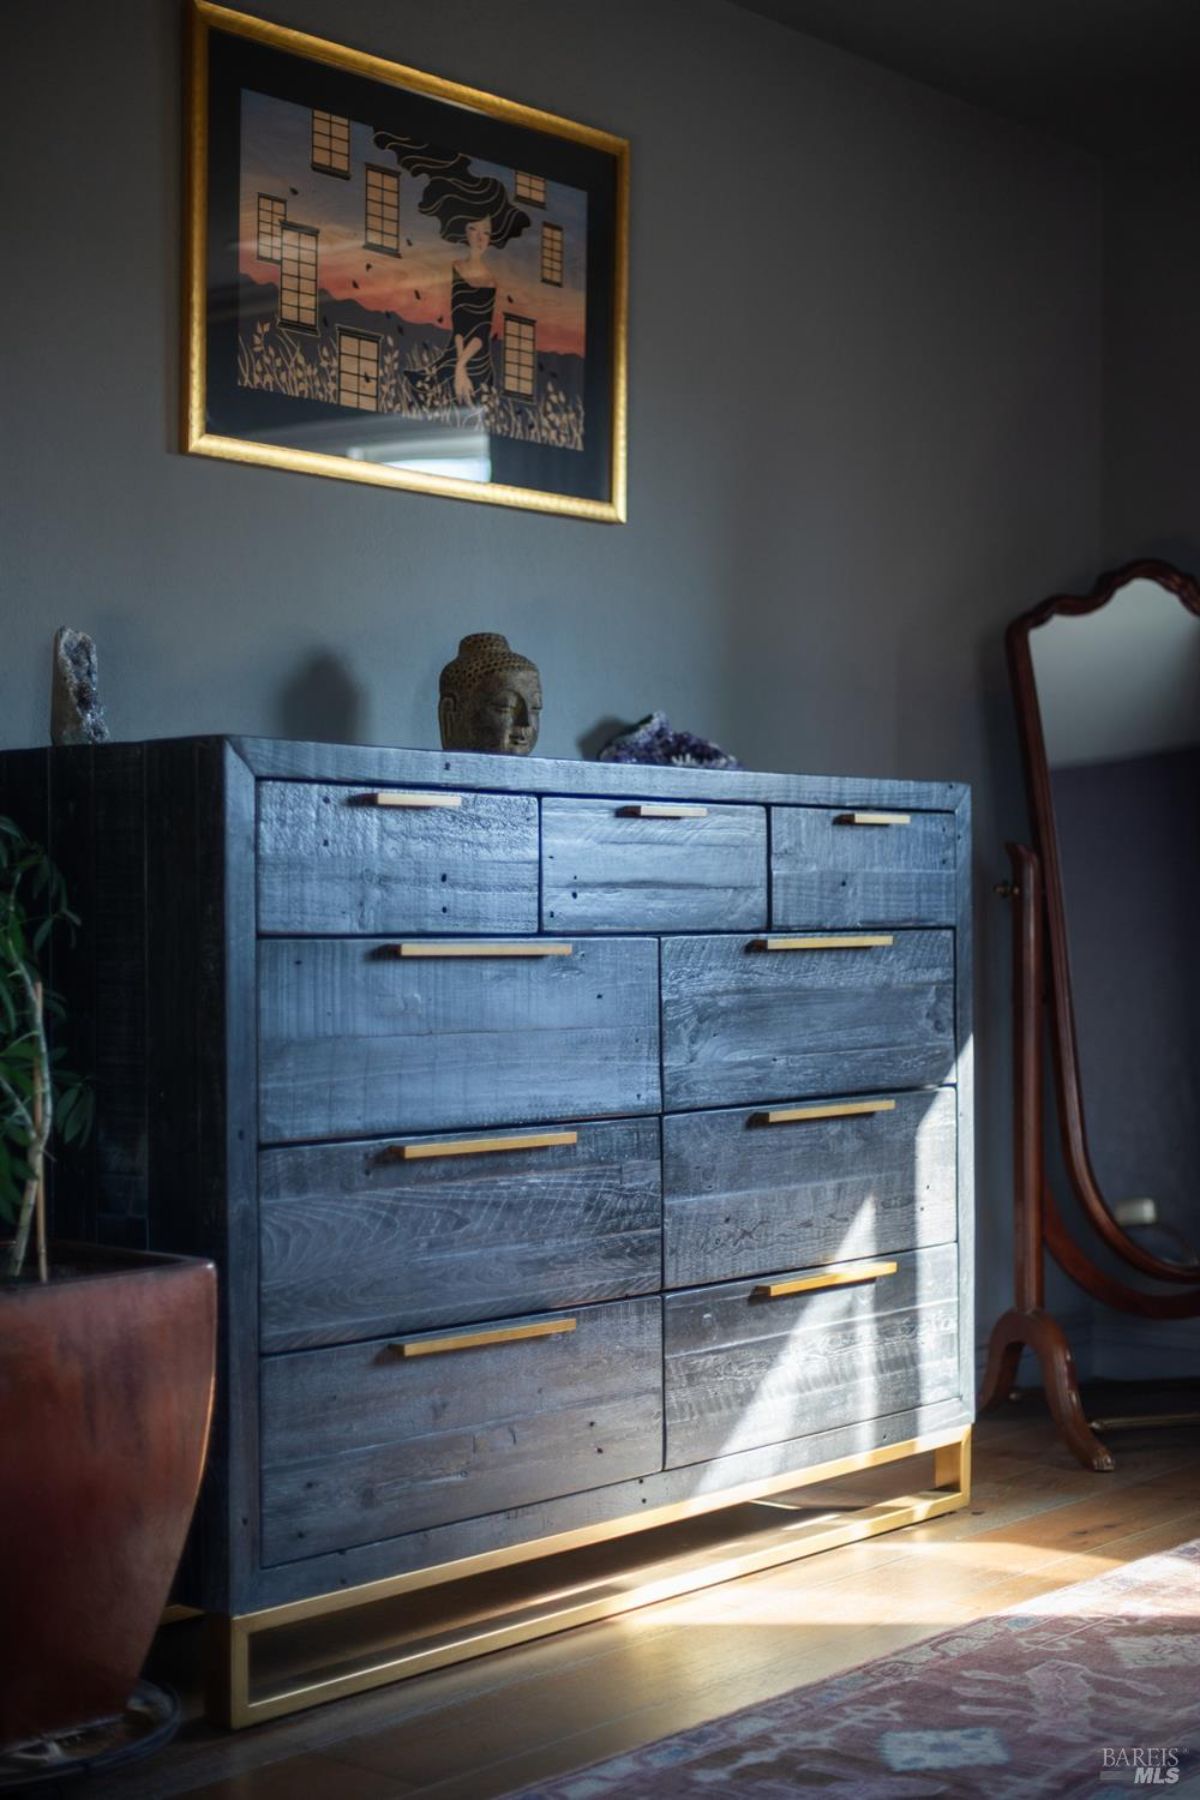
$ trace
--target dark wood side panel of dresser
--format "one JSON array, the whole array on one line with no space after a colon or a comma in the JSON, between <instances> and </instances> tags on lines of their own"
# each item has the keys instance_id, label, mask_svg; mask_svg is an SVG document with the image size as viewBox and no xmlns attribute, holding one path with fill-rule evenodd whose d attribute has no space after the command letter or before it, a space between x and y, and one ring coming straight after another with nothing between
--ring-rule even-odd
<instances>
[{"instance_id":1,"label":"dark wood side panel of dresser","mask_svg":"<svg viewBox=\"0 0 1200 1800\"><path fill-rule=\"evenodd\" d=\"M190 1604L226 1610L248 1591L258 1559L258 1418L254 984L254 777L228 741L213 738L0 754L0 807L46 844L62 872L81 925L72 944L64 938L53 950L49 979L69 1003L62 1041L69 1062L94 1084L99 1124L84 1146L56 1155L51 1197L53 1233L132 1249L153 1248L213 1257L220 1269L217 1399L207 1473L174 1596Z\"/></svg>"}]
</instances>

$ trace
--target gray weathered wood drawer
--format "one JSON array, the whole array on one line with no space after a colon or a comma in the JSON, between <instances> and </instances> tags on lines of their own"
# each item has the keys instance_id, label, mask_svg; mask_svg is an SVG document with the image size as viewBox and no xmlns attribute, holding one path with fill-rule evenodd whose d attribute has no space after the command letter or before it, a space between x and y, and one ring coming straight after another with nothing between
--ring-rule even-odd
<instances>
[{"instance_id":1,"label":"gray weathered wood drawer","mask_svg":"<svg viewBox=\"0 0 1200 1800\"><path fill-rule=\"evenodd\" d=\"M753 938L711 936L667 938L662 945L664 1105L671 1110L781 1100L790 1096L848 1094L941 1084L954 1075L954 934L948 930L909 930L892 933Z\"/></svg>"},{"instance_id":2,"label":"gray weathered wood drawer","mask_svg":"<svg viewBox=\"0 0 1200 1800\"><path fill-rule=\"evenodd\" d=\"M258 927L263 933L326 934L409 932L536 932L538 900L538 804L533 797L430 790L353 788L313 783L263 781L258 786Z\"/></svg>"},{"instance_id":3,"label":"gray weathered wood drawer","mask_svg":"<svg viewBox=\"0 0 1200 1800\"><path fill-rule=\"evenodd\" d=\"M414 1331L658 1291L661 1273L660 1143L658 1119L639 1118L464 1136L411 1137L387 1142L290 1146L260 1153L260 1330L264 1350L276 1351Z\"/></svg>"},{"instance_id":4,"label":"gray weathered wood drawer","mask_svg":"<svg viewBox=\"0 0 1200 1800\"><path fill-rule=\"evenodd\" d=\"M750 806L546 798L542 804L543 922L545 930L600 931L750 930L767 924L765 808Z\"/></svg>"},{"instance_id":5,"label":"gray weathered wood drawer","mask_svg":"<svg viewBox=\"0 0 1200 1800\"><path fill-rule=\"evenodd\" d=\"M956 917L956 825L954 813L827 809L799 806L778 806L771 808L771 916L773 929L824 929L876 925L953 925Z\"/></svg>"},{"instance_id":6,"label":"gray weathered wood drawer","mask_svg":"<svg viewBox=\"0 0 1200 1800\"><path fill-rule=\"evenodd\" d=\"M400 1342L378 1341L266 1358L262 1370L262 1525L264 1562L273 1564L363 1544L650 1473L662 1467L661 1300L649 1297L621 1302ZM518 1336L524 1327L551 1335Z\"/></svg>"},{"instance_id":7,"label":"gray weathered wood drawer","mask_svg":"<svg viewBox=\"0 0 1200 1800\"><path fill-rule=\"evenodd\" d=\"M425 939L412 944L351 939L266 939L259 945L260 1135L263 1142L375 1136L523 1122L654 1112L659 1108L657 943L650 939L460 943Z\"/></svg>"},{"instance_id":8,"label":"gray weathered wood drawer","mask_svg":"<svg viewBox=\"0 0 1200 1800\"><path fill-rule=\"evenodd\" d=\"M779 1108L670 1114L663 1121L664 1284L682 1287L953 1241L957 1230L957 1104L953 1089L797 1103Z\"/></svg>"},{"instance_id":9,"label":"gray weathered wood drawer","mask_svg":"<svg viewBox=\"0 0 1200 1800\"><path fill-rule=\"evenodd\" d=\"M897 1256L895 1272L857 1283L767 1297L766 1289L813 1276L826 1280L832 1271L800 1271L759 1283L745 1282L668 1294L664 1314L666 1465L672 1467L852 1424L957 1395L959 1391L957 1245L951 1244ZM858 1263L859 1272L876 1265Z\"/></svg>"}]
</instances>

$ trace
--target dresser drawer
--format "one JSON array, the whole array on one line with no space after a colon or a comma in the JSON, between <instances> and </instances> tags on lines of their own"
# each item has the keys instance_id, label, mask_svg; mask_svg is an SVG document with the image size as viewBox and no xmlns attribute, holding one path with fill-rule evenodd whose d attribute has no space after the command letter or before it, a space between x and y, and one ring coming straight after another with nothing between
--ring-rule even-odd
<instances>
[{"instance_id":1,"label":"dresser drawer","mask_svg":"<svg viewBox=\"0 0 1200 1800\"><path fill-rule=\"evenodd\" d=\"M957 1245L951 1244L894 1257L895 1272L853 1285L831 1286L768 1299L765 1288L816 1275L828 1281L831 1270L774 1276L767 1282L730 1284L667 1295L664 1314L666 1461L668 1468L832 1429L952 1397L959 1392Z\"/></svg>"},{"instance_id":2,"label":"dresser drawer","mask_svg":"<svg viewBox=\"0 0 1200 1800\"><path fill-rule=\"evenodd\" d=\"M956 1096L952 1088L822 1102L800 1102L778 1109L703 1112L668 1116L663 1121L664 1285L682 1287L948 1242L956 1238L957 1162Z\"/></svg>"},{"instance_id":3,"label":"dresser drawer","mask_svg":"<svg viewBox=\"0 0 1200 1800\"><path fill-rule=\"evenodd\" d=\"M545 929L598 932L752 929L766 925L766 815L762 807L681 803L547 799L542 807L543 919Z\"/></svg>"},{"instance_id":4,"label":"dresser drawer","mask_svg":"<svg viewBox=\"0 0 1200 1800\"><path fill-rule=\"evenodd\" d=\"M260 1154L260 1321L263 1348L274 1351L409 1332L657 1291L662 1273L659 1121L644 1118L485 1134L410 1138L379 1144L328 1144L267 1150Z\"/></svg>"},{"instance_id":5,"label":"dresser drawer","mask_svg":"<svg viewBox=\"0 0 1200 1800\"><path fill-rule=\"evenodd\" d=\"M258 926L263 933L326 934L408 932L536 932L538 880L537 801L530 797L406 789L356 789L318 784L263 781L258 786Z\"/></svg>"},{"instance_id":6,"label":"dresser drawer","mask_svg":"<svg viewBox=\"0 0 1200 1800\"><path fill-rule=\"evenodd\" d=\"M647 939L466 944L424 940L408 946L375 941L271 939L260 944L260 1136L266 1142L371 1136L568 1118L653 1112L659 1107L657 944Z\"/></svg>"},{"instance_id":7,"label":"dresser drawer","mask_svg":"<svg viewBox=\"0 0 1200 1800\"><path fill-rule=\"evenodd\" d=\"M954 934L947 930L915 931L854 936L798 938L684 937L665 940L662 946L664 1104L671 1110L779 1100L798 1095L817 1096L941 1085L954 1071Z\"/></svg>"},{"instance_id":8,"label":"dresser drawer","mask_svg":"<svg viewBox=\"0 0 1200 1800\"><path fill-rule=\"evenodd\" d=\"M403 1347L383 1341L267 1358L262 1373L262 1521L264 1562L274 1564L505 1510L656 1471L662 1467L661 1300L634 1300L403 1341ZM552 1335L520 1336L527 1327Z\"/></svg>"},{"instance_id":9,"label":"dresser drawer","mask_svg":"<svg viewBox=\"0 0 1200 1800\"><path fill-rule=\"evenodd\" d=\"M774 929L828 929L875 925L953 925L956 917L956 846L954 813L831 809L785 806L771 808L771 920Z\"/></svg>"}]
</instances>

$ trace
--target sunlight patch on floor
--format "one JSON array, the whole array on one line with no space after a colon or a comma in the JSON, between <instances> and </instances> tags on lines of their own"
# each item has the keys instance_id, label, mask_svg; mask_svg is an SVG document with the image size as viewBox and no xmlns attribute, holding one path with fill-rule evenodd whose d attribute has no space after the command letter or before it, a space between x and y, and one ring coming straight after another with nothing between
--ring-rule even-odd
<instances>
[{"instance_id":1,"label":"sunlight patch on floor","mask_svg":"<svg viewBox=\"0 0 1200 1800\"><path fill-rule=\"evenodd\" d=\"M1006 1595L1000 1610L1018 1610L1037 1601L1039 1613L1050 1603L1046 1594L1125 1566L1129 1558L1096 1550L1063 1551L1062 1546L1034 1552L1023 1565L1010 1541L976 1542L909 1545L903 1558L889 1562L874 1579L860 1572L846 1581L815 1585L809 1592L786 1574L763 1574L738 1583L686 1595L621 1619L621 1629L635 1633L670 1626L793 1628L819 1632L911 1623L932 1630L957 1624L976 1612L991 1611L987 1594L1000 1583L1009 1588L1026 1588L1028 1593ZM1153 1610L1156 1616L1200 1613L1200 1600L1181 1582L1180 1593ZM1083 1601L1071 1605L1070 1616L1085 1616L1092 1608Z\"/></svg>"}]
</instances>

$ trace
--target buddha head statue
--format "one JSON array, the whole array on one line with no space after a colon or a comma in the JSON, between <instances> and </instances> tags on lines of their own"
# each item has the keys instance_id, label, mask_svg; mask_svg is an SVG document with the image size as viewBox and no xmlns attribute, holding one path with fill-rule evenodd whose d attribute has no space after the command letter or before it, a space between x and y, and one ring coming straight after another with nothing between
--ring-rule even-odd
<instances>
[{"instance_id":1,"label":"buddha head statue","mask_svg":"<svg viewBox=\"0 0 1200 1800\"><path fill-rule=\"evenodd\" d=\"M497 633L478 633L462 637L457 656L443 668L440 679L438 715L442 748L524 755L531 753L537 740L542 702L540 678L535 663L511 649L505 636Z\"/></svg>"}]
</instances>

